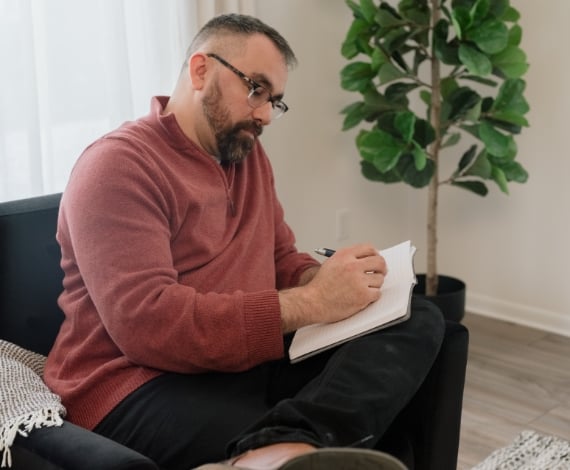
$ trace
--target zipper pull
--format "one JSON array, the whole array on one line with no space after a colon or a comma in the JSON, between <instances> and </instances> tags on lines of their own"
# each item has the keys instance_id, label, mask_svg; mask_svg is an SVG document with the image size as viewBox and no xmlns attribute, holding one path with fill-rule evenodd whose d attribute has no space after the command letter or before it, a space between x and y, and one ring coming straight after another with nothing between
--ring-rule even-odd
<instances>
[{"instance_id":1,"label":"zipper pull","mask_svg":"<svg viewBox=\"0 0 570 470\"><path fill-rule=\"evenodd\" d=\"M232 217L235 217L236 215L236 213L234 203L231 197L228 194L228 203L230 212Z\"/></svg>"}]
</instances>

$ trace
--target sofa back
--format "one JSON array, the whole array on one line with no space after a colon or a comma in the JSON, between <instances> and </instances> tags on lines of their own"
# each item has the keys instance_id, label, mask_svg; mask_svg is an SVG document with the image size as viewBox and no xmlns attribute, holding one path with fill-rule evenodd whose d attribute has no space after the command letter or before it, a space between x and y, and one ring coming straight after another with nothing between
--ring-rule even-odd
<instances>
[{"instance_id":1,"label":"sofa back","mask_svg":"<svg viewBox=\"0 0 570 470\"><path fill-rule=\"evenodd\" d=\"M45 355L51 349L64 315L57 305L57 299L62 291L63 272L60 266L60 248L55 238L59 206L61 193L0 203L0 338Z\"/></svg>"}]
</instances>

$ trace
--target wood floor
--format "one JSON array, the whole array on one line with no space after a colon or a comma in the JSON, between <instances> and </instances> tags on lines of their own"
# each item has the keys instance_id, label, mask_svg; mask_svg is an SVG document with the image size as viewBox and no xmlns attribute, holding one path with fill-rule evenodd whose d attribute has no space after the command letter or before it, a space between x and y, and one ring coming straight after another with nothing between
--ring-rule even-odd
<instances>
[{"instance_id":1,"label":"wood floor","mask_svg":"<svg viewBox=\"0 0 570 470\"><path fill-rule=\"evenodd\" d=\"M470 329L470 348L464 397L458 469L466 470L483 460L494 450L509 444L523 430L529 429L545 434L554 435L570 441L570 338L467 313L463 323Z\"/></svg>"}]
</instances>

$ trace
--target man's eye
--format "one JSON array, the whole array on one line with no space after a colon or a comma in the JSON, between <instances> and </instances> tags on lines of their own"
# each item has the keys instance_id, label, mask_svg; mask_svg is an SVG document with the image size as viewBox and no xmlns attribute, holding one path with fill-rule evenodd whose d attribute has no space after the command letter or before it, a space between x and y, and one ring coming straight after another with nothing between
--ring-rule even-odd
<instances>
[{"instance_id":1,"label":"man's eye","mask_svg":"<svg viewBox=\"0 0 570 470\"><path fill-rule=\"evenodd\" d=\"M267 96L267 92L264 88L260 87L259 87L252 90L252 95L256 97L262 97Z\"/></svg>"}]
</instances>

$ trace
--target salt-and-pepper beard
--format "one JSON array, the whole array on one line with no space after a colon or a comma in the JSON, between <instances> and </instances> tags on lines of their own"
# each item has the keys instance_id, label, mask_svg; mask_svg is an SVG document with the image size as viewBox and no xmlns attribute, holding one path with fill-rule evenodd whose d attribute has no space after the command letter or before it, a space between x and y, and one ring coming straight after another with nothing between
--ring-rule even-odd
<instances>
[{"instance_id":1,"label":"salt-and-pepper beard","mask_svg":"<svg viewBox=\"0 0 570 470\"><path fill-rule=\"evenodd\" d=\"M251 151L254 145L255 140L250 137L241 135L241 130L246 130L250 132L257 138L262 132L262 127L254 121L243 121L229 127L225 125L230 121L229 110L223 106L221 98L221 91L217 80L211 88L202 101L202 105L205 116L215 136L217 149L217 156L221 162L232 163L238 163L244 160Z\"/></svg>"}]
</instances>

